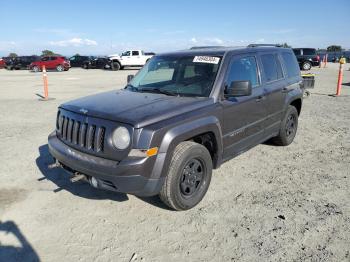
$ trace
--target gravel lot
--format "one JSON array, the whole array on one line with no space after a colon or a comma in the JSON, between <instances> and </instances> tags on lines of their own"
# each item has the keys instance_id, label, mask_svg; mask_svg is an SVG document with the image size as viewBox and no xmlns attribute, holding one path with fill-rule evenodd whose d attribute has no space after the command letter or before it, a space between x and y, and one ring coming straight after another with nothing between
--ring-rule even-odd
<instances>
[{"instance_id":1,"label":"gravel lot","mask_svg":"<svg viewBox=\"0 0 350 262\"><path fill-rule=\"evenodd\" d=\"M47 166L52 161L48 153L47 136L55 127L56 107L62 102L79 97L122 87L128 74L134 74L137 70L111 71L73 69L67 72L48 72L50 96L56 99L48 102L39 102L36 93L42 93L42 76L28 71L12 71L0 70L0 178L0 261L108 261L129 261L134 254L138 255L135 261L350 261L350 78L349 63L345 66L342 96L336 98L328 95L335 93L338 64L329 63L327 68L315 68L311 71L317 74L315 89L311 90L311 96L305 100L300 118L298 134L294 143L287 147L277 147L267 144L263 144L224 164L219 170L215 170L207 195L197 207L185 212L176 212L168 210L157 197L142 198L97 190L84 183L70 183L67 174L60 169L49 170Z\"/></svg>"}]
</instances>

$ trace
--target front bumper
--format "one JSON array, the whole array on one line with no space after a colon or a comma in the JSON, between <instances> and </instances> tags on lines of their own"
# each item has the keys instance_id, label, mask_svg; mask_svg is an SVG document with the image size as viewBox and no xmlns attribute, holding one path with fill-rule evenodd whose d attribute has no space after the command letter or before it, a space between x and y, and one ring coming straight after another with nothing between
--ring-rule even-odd
<instances>
[{"instance_id":1,"label":"front bumper","mask_svg":"<svg viewBox=\"0 0 350 262\"><path fill-rule=\"evenodd\" d=\"M70 147L58 139L55 132L54 132L49 135L48 140L49 152L65 169L73 173L77 172L85 175L89 177L93 177L97 179L99 188L111 190L124 193L128 193L143 196L150 196L158 194L162 186L164 179L162 178L150 178L155 161L149 158L127 158L119 162L117 161L94 156L81 152Z\"/></svg>"}]
</instances>

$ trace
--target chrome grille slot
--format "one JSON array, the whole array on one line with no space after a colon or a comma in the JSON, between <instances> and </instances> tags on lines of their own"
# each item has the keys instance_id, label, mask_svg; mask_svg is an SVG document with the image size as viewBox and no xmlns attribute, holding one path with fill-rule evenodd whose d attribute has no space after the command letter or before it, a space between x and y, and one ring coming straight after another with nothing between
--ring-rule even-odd
<instances>
[{"instance_id":1,"label":"chrome grille slot","mask_svg":"<svg viewBox=\"0 0 350 262\"><path fill-rule=\"evenodd\" d=\"M78 138L80 126L80 122L79 121L75 121L73 128L72 143L77 144L78 144Z\"/></svg>"},{"instance_id":2,"label":"chrome grille slot","mask_svg":"<svg viewBox=\"0 0 350 262\"><path fill-rule=\"evenodd\" d=\"M62 138L65 140L67 140L67 130L69 118L65 117L64 116L63 123L63 127Z\"/></svg>"},{"instance_id":3,"label":"chrome grille slot","mask_svg":"<svg viewBox=\"0 0 350 262\"><path fill-rule=\"evenodd\" d=\"M86 138L87 128L87 124L85 123L84 125L83 123L80 134L79 144L81 147L85 147L86 143Z\"/></svg>"},{"instance_id":4,"label":"chrome grille slot","mask_svg":"<svg viewBox=\"0 0 350 262\"><path fill-rule=\"evenodd\" d=\"M94 142L95 132L96 126L94 125L90 125L88 129L87 140L86 138L87 142L87 149L95 150L94 149Z\"/></svg>"},{"instance_id":5,"label":"chrome grille slot","mask_svg":"<svg viewBox=\"0 0 350 262\"><path fill-rule=\"evenodd\" d=\"M73 119L69 119L67 130L67 140L70 142L72 142L72 134L74 121Z\"/></svg>"},{"instance_id":6,"label":"chrome grille slot","mask_svg":"<svg viewBox=\"0 0 350 262\"><path fill-rule=\"evenodd\" d=\"M96 150L98 152L103 151L104 144L104 140L105 128L103 127L99 127L96 135L96 142L95 140Z\"/></svg>"}]
</instances>

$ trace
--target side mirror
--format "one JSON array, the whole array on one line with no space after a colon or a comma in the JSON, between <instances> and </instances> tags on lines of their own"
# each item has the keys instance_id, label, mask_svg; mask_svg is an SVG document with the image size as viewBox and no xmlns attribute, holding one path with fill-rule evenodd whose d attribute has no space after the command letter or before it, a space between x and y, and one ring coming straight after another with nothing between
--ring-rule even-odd
<instances>
[{"instance_id":1,"label":"side mirror","mask_svg":"<svg viewBox=\"0 0 350 262\"><path fill-rule=\"evenodd\" d=\"M127 83L128 83L133 79L134 75L128 75L127 78Z\"/></svg>"},{"instance_id":2,"label":"side mirror","mask_svg":"<svg viewBox=\"0 0 350 262\"><path fill-rule=\"evenodd\" d=\"M251 81L232 81L230 85L231 86L226 87L225 94L225 96L230 97L249 96L252 94L252 90Z\"/></svg>"}]
</instances>

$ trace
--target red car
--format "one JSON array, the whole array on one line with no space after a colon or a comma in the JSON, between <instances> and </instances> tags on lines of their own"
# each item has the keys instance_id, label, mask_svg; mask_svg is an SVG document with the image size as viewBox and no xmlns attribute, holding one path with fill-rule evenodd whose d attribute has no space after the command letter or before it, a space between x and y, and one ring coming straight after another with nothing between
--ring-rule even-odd
<instances>
[{"instance_id":1,"label":"red car","mask_svg":"<svg viewBox=\"0 0 350 262\"><path fill-rule=\"evenodd\" d=\"M0 59L0 69L4 68L5 66L5 60L1 58Z\"/></svg>"},{"instance_id":2,"label":"red car","mask_svg":"<svg viewBox=\"0 0 350 262\"><path fill-rule=\"evenodd\" d=\"M55 69L58 71L68 71L70 67L70 63L65 57L59 56L49 56L45 57L42 57L40 61L36 61L31 63L29 67L29 69L35 72L40 72L45 64L46 69Z\"/></svg>"}]
</instances>

